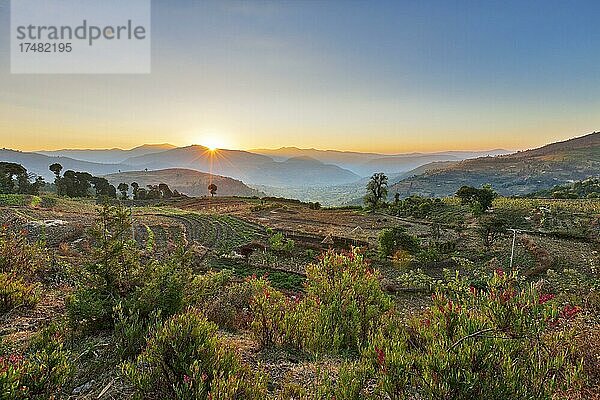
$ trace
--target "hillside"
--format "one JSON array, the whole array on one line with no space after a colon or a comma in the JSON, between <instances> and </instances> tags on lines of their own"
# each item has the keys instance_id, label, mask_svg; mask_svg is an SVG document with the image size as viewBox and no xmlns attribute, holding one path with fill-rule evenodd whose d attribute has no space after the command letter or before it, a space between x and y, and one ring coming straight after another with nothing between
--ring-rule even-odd
<instances>
[{"instance_id":1,"label":"hillside","mask_svg":"<svg viewBox=\"0 0 600 400\"><path fill-rule=\"evenodd\" d=\"M123 164L118 164L96 163L78 160L67 157L52 157L41 154L29 152L24 152L6 149L0 149L0 161L4 161L16 163L23 165L29 172L44 177L47 182L53 181L55 175L47 168L54 163L60 163L63 167L63 171L67 170L84 171L91 173L93 175L103 175L120 171L126 171L134 168Z\"/></svg>"},{"instance_id":2,"label":"hillside","mask_svg":"<svg viewBox=\"0 0 600 400\"><path fill-rule=\"evenodd\" d=\"M463 185L478 186L489 183L500 193L506 195L521 195L545 189L576 180L580 180L597 175L600 170L600 133L593 133L584 136L547 145L539 148L502 156L477 158L460 162L439 170L431 171L421 175L405 179L391 186L389 190L390 195L397 192L402 196L417 194L428 196L443 196L452 194Z\"/></svg>"},{"instance_id":3,"label":"hillside","mask_svg":"<svg viewBox=\"0 0 600 400\"><path fill-rule=\"evenodd\" d=\"M128 158L170 150L176 147L170 144L146 144L128 150L118 149L120 148L106 149L65 149L50 151L36 151L36 153L54 157L67 157L83 161L98 163L121 163Z\"/></svg>"},{"instance_id":4,"label":"hillside","mask_svg":"<svg viewBox=\"0 0 600 400\"><path fill-rule=\"evenodd\" d=\"M220 149L214 153L204 146L194 145L127 159L124 163L141 168L155 169L174 168L184 168L226 176L242 180L248 183L256 184L290 186L301 186L317 184L343 184L359 180L359 176L349 171L334 165L325 164L313 158L302 157L281 161L275 161L269 157L245 151Z\"/></svg>"},{"instance_id":5,"label":"hillside","mask_svg":"<svg viewBox=\"0 0 600 400\"><path fill-rule=\"evenodd\" d=\"M449 151L430 153L381 154L331 150L307 149L302 149L294 147L284 147L277 149L255 149L250 151L254 153L268 156L277 161L282 161L290 158L301 157L309 157L327 164L333 164L366 178L376 172L385 172L389 174L402 173L425 164L438 161L458 161L466 159L490 155L491 156L509 154L508 150L498 149L483 151Z\"/></svg>"},{"instance_id":6,"label":"hillside","mask_svg":"<svg viewBox=\"0 0 600 400\"><path fill-rule=\"evenodd\" d=\"M163 169L165 170L145 171L132 171L106 175L105 178L112 184L116 186L120 183L128 183L137 182L140 186L155 185L162 183L168 184L171 189L190 196L203 196L209 194L207 188L210 183L216 184L218 188L217 196L263 196L264 193L246 186L243 182L230 178L187 169Z\"/></svg>"},{"instance_id":7,"label":"hillside","mask_svg":"<svg viewBox=\"0 0 600 400\"><path fill-rule=\"evenodd\" d=\"M596 177L563 185L557 185L552 188L540 191L527 195L527 197L534 198L544 198L567 199L586 199L584 198L596 199L600 199L600 178Z\"/></svg>"}]
</instances>

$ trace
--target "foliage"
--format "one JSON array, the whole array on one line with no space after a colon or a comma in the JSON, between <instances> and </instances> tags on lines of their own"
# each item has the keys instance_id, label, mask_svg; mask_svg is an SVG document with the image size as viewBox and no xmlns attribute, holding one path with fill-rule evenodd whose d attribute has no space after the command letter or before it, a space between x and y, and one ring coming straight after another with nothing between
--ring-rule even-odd
<instances>
[{"instance_id":1,"label":"foliage","mask_svg":"<svg viewBox=\"0 0 600 400\"><path fill-rule=\"evenodd\" d=\"M214 183L212 183L208 186L208 190L211 195L213 198L216 193L218 188Z\"/></svg>"},{"instance_id":2,"label":"foliage","mask_svg":"<svg viewBox=\"0 0 600 400\"><path fill-rule=\"evenodd\" d=\"M0 228L0 273L13 273L29 281L32 281L42 277L45 273L49 266L50 262L43 240L30 243L27 238L27 231L23 230L19 232L15 232L11 230L6 225Z\"/></svg>"},{"instance_id":3,"label":"foliage","mask_svg":"<svg viewBox=\"0 0 600 400\"><path fill-rule=\"evenodd\" d=\"M384 229L379 233L378 241L379 251L382 257L388 257L398 250L403 250L413 254L417 253L419 250L419 242L418 238L410 234L402 227L394 227L392 228Z\"/></svg>"},{"instance_id":4,"label":"foliage","mask_svg":"<svg viewBox=\"0 0 600 400\"><path fill-rule=\"evenodd\" d=\"M373 210L377 209L386 200L387 196L387 190L388 180L387 176L383 173L374 173L366 186L367 192L364 198L364 201L367 207Z\"/></svg>"},{"instance_id":5,"label":"foliage","mask_svg":"<svg viewBox=\"0 0 600 400\"><path fill-rule=\"evenodd\" d=\"M0 315L19 307L31 307L37 303L39 299L39 285L25 282L19 277L14 274L0 273Z\"/></svg>"},{"instance_id":6,"label":"foliage","mask_svg":"<svg viewBox=\"0 0 600 400\"><path fill-rule=\"evenodd\" d=\"M120 205L114 206L106 205L100 210L97 225L90 231L94 242L91 262L85 265L79 278L78 288L68 300L67 305L68 316L73 326L92 332L113 327L115 321L114 314L120 302L125 315L133 316L138 314L144 321L159 311L164 318L172 315L183 308L186 286L191 278L190 255L182 250L175 251L169 259L162 261L142 259L141 253L131 235L131 217L128 209Z\"/></svg>"},{"instance_id":7,"label":"foliage","mask_svg":"<svg viewBox=\"0 0 600 400\"><path fill-rule=\"evenodd\" d=\"M34 339L31 347L24 355L14 352L0 355L0 394L3 399L21 400L57 398L65 386L68 385L74 372L74 368L70 360L71 354L63 346L60 335L55 331L53 326L44 330Z\"/></svg>"},{"instance_id":8,"label":"foliage","mask_svg":"<svg viewBox=\"0 0 600 400\"><path fill-rule=\"evenodd\" d=\"M190 311L173 317L158 326L151 336L145 349L135 362L128 362L123 365L123 374L134 386L140 395L153 396L164 399L263 399L266 395L265 377L259 373L254 373L238 359L234 352L227 347L216 335L217 327L196 311Z\"/></svg>"},{"instance_id":9,"label":"foliage","mask_svg":"<svg viewBox=\"0 0 600 400\"><path fill-rule=\"evenodd\" d=\"M596 177L578 181L563 185L557 185L550 189L538 191L527 196L528 197L542 197L560 199L596 199L600 198L600 178Z\"/></svg>"},{"instance_id":10,"label":"foliage","mask_svg":"<svg viewBox=\"0 0 600 400\"><path fill-rule=\"evenodd\" d=\"M402 200L398 199L394 203L390 211L399 216L421 218L427 218L434 209L442 207L442 201L438 198L430 198L414 195Z\"/></svg>"},{"instance_id":11,"label":"foliage","mask_svg":"<svg viewBox=\"0 0 600 400\"><path fill-rule=\"evenodd\" d=\"M437 293L433 298L434 304L423 315L406 325L398 321L401 316L389 312L372 340L371 344L363 353L363 362L368 372L367 377L375 385L374 398L388 398L397 399L417 397L422 398L478 398L487 399L510 398L548 398L559 388L574 383L580 378L581 364L575 354L568 330L552 328L574 315L570 308L559 312L551 297L538 293L533 285L522 284L515 275L498 271L487 280L485 291L462 285L459 280L444 293ZM355 381L365 382L364 371L353 372L354 364L343 370L356 377ZM336 390L345 390L339 381Z\"/></svg>"},{"instance_id":12,"label":"foliage","mask_svg":"<svg viewBox=\"0 0 600 400\"><path fill-rule=\"evenodd\" d=\"M498 195L492 188L490 185L484 185L479 189L468 186L463 186L456 192L456 196L461 199L461 204L468 204L472 206L474 213L479 214L485 212L492 206L493 201Z\"/></svg>"},{"instance_id":13,"label":"foliage","mask_svg":"<svg viewBox=\"0 0 600 400\"><path fill-rule=\"evenodd\" d=\"M252 302L254 321L252 325L255 336L265 345L272 343L284 344L316 353L356 353L366 344L376 322L391 305L390 299L384 294L379 285L378 273L370 267L358 250L354 249L346 254L324 253L318 263L307 265L307 278L304 297L291 301L259 279L255 284L259 289Z\"/></svg>"},{"instance_id":14,"label":"foliage","mask_svg":"<svg viewBox=\"0 0 600 400\"><path fill-rule=\"evenodd\" d=\"M27 173L26 168L19 164L7 162L0 162L0 194L24 194L35 195L39 194L39 190L44 184L43 178L35 175Z\"/></svg>"},{"instance_id":15,"label":"foliage","mask_svg":"<svg viewBox=\"0 0 600 400\"><path fill-rule=\"evenodd\" d=\"M482 238L486 248L489 249L497 239L503 236L507 233L508 225L507 221L500 217L493 215L486 214L482 215L478 219L478 225L477 230L479 234Z\"/></svg>"},{"instance_id":16,"label":"foliage","mask_svg":"<svg viewBox=\"0 0 600 400\"><path fill-rule=\"evenodd\" d=\"M295 242L291 239L287 239L280 231L269 236L269 245L272 250L282 252L291 252L294 247Z\"/></svg>"}]
</instances>

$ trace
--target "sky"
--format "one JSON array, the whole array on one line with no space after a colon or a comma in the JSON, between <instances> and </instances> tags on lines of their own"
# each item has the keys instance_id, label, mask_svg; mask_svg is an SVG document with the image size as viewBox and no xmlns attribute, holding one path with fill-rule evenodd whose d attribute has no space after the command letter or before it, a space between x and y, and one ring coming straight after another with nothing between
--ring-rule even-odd
<instances>
[{"instance_id":1,"label":"sky","mask_svg":"<svg viewBox=\"0 0 600 400\"><path fill-rule=\"evenodd\" d=\"M600 130L600 31L597 24L600 8L599 1L339 1L164 1L152 1L152 73L136 75L10 75L9 33L10 17L9 0L0 0L0 147L27 150L70 148L129 148L145 143L199 144L236 149L273 148L284 146L392 153L451 150L526 149Z\"/></svg>"}]
</instances>

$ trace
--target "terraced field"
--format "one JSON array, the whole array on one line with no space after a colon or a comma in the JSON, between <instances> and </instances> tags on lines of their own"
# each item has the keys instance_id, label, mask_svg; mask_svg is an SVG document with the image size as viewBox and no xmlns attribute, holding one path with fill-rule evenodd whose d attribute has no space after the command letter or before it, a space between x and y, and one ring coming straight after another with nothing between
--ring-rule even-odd
<instances>
[{"instance_id":1,"label":"terraced field","mask_svg":"<svg viewBox=\"0 0 600 400\"><path fill-rule=\"evenodd\" d=\"M186 240L190 243L195 243L214 250L220 253L228 253L237 247L248 242L259 239L264 238L264 229L257 225L254 225L232 216L226 215L203 214L199 213L166 213L155 215L165 217L180 224L184 227Z\"/></svg>"}]
</instances>

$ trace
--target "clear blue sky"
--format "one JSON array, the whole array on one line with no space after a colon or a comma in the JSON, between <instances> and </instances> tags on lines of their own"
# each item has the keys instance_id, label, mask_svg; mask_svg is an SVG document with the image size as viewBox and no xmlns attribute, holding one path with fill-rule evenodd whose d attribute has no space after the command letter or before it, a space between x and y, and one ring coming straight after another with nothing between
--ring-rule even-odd
<instances>
[{"instance_id":1,"label":"clear blue sky","mask_svg":"<svg viewBox=\"0 0 600 400\"><path fill-rule=\"evenodd\" d=\"M3 146L27 149L66 147L125 147L148 142L170 142L178 145L209 142L234 148L293 146L389 152L453 149L526 148L600 129L600 1L307 1L257 2L153 1L152 31L152 75L85 76L9 75L8 34L8 0L0 0L0 138Z\"/></svg>"}]
</instances>

